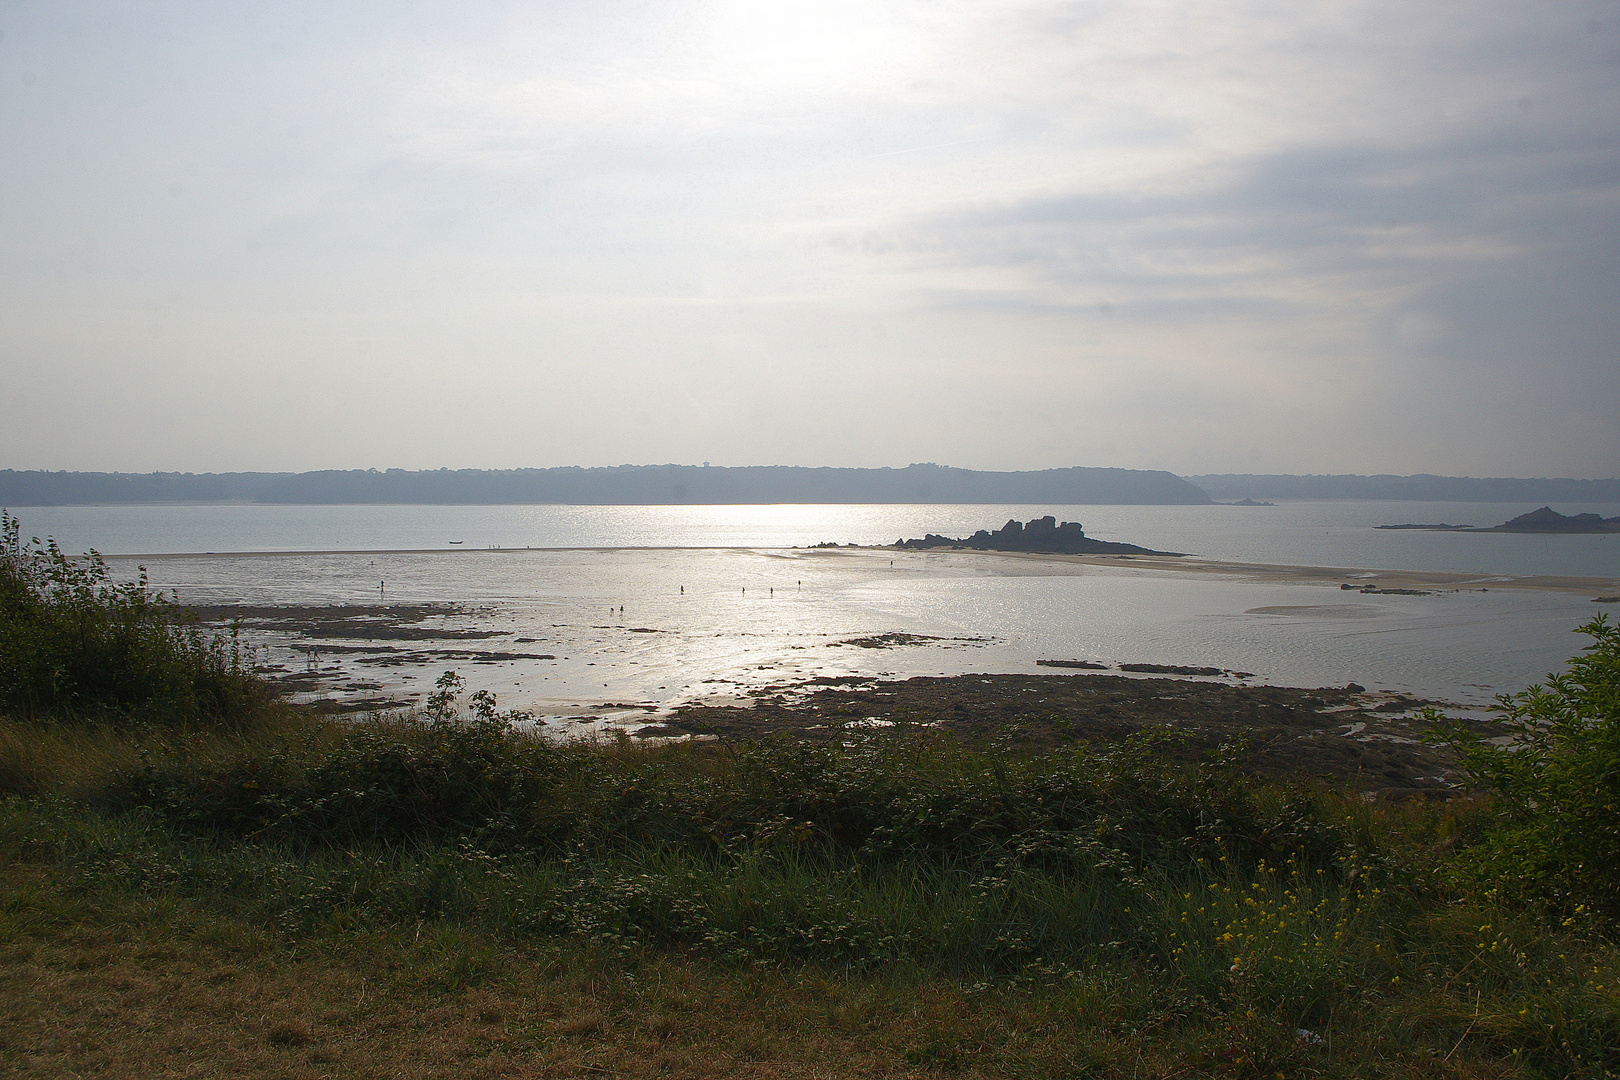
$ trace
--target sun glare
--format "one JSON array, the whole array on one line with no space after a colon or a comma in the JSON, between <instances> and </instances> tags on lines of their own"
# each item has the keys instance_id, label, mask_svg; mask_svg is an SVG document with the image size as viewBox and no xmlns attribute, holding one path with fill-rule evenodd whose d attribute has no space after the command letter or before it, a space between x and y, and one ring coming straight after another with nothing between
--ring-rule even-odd
<instances>
[{"instance_id":1,"label":"sun glare","mask_svg":"<svg viewBox=\"0 0 1620 1080\"><path fill-rule=\"evenodd\" d=\"M770 4L734 2L714 5L704 22L700 59L711 74L739 84L738 89L770 87L817 90L837 93L891 80L914 64L922 36L893 16L872 5L806 3Z\"/></svg>"}]
</instances>

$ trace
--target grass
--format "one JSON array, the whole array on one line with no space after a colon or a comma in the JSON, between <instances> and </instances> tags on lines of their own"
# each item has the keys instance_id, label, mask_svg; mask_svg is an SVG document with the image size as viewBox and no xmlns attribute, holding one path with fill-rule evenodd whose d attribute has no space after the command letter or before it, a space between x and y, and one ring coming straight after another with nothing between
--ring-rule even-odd
<instances>
[{"instance_id":1,"label":"grass","mask_svg":"<svg viewBox=\"0 0 1620 1080\"><path fill-rule=\"evenodd\" d=\"M28 748L32 782L0 808L0 991L12 1005L0 1019L0 1061L20 1075L749 1075L1605 1077L1620 1067L1620 961L1607 924L1584 912L1556 920L1449 884L1449 853L1479 831L1484 803L1371 805L1329 793L1258 789L1219 766L1165 762L1150 745L1015 761L922 731L873 733L840 747L546 746L460 718L344 724L289 712L251 733L98 732L7 722L2 746ZM330 804L337 765L346 767L376 836L309 826L305 806ZM465 793L474 771L464 753L490 773L481 812L433 822L420 814L442 794L425 777ZM251 801L208 790L257 774ZM554 798L574 807L571 830L556 834ZM1202 805L1210 827L1189 829L1174 815ZM527 818L489 792L530 800ZM500 772L522 766L529 788Z\"/></svg>"}]
</instances>

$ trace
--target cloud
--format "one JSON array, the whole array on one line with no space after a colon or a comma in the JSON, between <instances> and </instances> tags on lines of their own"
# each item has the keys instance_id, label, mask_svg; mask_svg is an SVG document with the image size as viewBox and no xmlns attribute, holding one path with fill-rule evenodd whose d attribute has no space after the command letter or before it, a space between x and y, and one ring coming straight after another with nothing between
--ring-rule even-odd
<instances>
[{"instance_id":1,"label":"cloud","mask_svg":"<svg viewBox=\"0 0 1620 1080\"><path fill-rule=\"evenodd\" d=\"M862 465L930 459L986 467L1098 464L1224 470L1612 473L1620 436L1602 403L1620 400L1615 252L1620 251L1620 19L1609 0L1540 7L1368 0L943 3L471 3L448 10L357 1L252 12L183 3L119 10L64 2L14 11L0 47L0 237L0 362L35 379L29 402L77 391L95 436L71 441L34 406L0 404L0 452L16 464L151 468L510 465L692 459ZM483 420L451 446L421 435L443 410ZM266 371L302 380L299 392L264 392ZM159 411L165 434L156 436L131 401Z\"/></svg>"}]
</instances>

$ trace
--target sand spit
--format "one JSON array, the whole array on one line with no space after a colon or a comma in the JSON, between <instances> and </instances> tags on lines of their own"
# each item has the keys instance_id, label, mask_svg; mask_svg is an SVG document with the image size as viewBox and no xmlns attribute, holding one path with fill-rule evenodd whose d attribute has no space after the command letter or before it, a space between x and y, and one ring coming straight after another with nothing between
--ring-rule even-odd
<instances>
[{"instance_id":1,"label":"sand spit","mask_svg":"<svg viewBox=\"0 0 1620 1080\"><path fill-rule=\"evenodd\" d=\"M982 560L1014 560L1039 564L1093 566L1115 570L1164 571L1273 584L1374 584L1385 591L1394 588L1448 590L1511 588L1569 593L1612 593L1620 589L1620 577L1525 575L1273 564L1207 559L1188 555L1092 554L992 551L945 547L928 549L927 554L956 556ZM778 549L731 545L694 547L690 546L522 547L406 549L388 550L186 553L171 555L119 555L120 559L308 556L313 555L520 555L527 552L584 552L607 553L720 551L781 552L802 558L829 559L893 558L900 549L888 546L851 545ZM905 551L903 555L915 557L919 552Z\"/></svg>"},{"instance_id":2,"label":"sand spit","mask_svg":"<svg viewBox=\"0 0 1620 1080\"><path fill-rule=\"evenodd\" d=\"M1405 588L1451 590L1511 588L1573 593L1612 594L1620 590L1620 577L1577 577L1470 573L1269 564L1217 560L1181 555L1106 554L1076 555L1029 552L981 551L965 548L934 548L929 553L985 560L1014 560L1039 564L1093 566L1118 570L1162 571L1275 584L1374 584L1381 589ZM888 547L839 546L778 549L726 546L489 547L380 550L259 551L122 554L107 557L123 561L336 556L447 555L513 556L528 553L587 552L604 553L722 551L785 552L801 558L832 559L895 557L899 549ZM902 553L915 558L915 551Z\"/></svg>"},{"instance_id":3,"label":"sand spit","mask_svg":"<svg viewBox=\"0 0 1620 1080\"><path fill-rule=\"evenodd\" d=\"M1358 589L1371 585L1382 591L1397 589L1421 589L1435 591L1459 591L1485 589L1526 589L1575 594L1610 594L1620 586L1620 579L1607 577L1563 577L1331 567L1277 565L1200 559L1195 557L1067 555L1024 553L982 553L984 557L1086 565L1102 567L1213 576L1259 583L1350 585ZM965 555L981 556L979 552L959 552Z\"/></svg>"}]
</instances>

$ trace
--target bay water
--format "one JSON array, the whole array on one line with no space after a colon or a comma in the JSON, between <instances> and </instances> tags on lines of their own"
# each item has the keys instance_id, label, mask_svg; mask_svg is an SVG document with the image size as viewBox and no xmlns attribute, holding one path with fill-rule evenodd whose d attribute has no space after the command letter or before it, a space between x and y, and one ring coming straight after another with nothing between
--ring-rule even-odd
<instances>
[{"instance_id":1,"label":"bay water","mask_svg":"<svg viewBox=\"0 0 1620 1080\"><path fill-rule=\"evenodd\" d=\"M1620 535L1541 536L1380 531L1373 525L1415 522L1494 525L1533 507L1470 503L1289 502L1275 507L890 505L780 506L135 506L14 508L25 535L54 536L66 551L101 550L120 578L145 567L153 584L191 603L268 605L451 604L457 611L430 619L453 644L456 631L498 632L475 649L432 648L363 654L292 628L248 627L247 636L272 667L316 674L306 694L421 700L440 670L455 669L470 685L560 726L634 724L681 703L779 689L806 678L1054 671L1037 660L1179 664L1253 673L1247 681L1300 686L1361 685L1449 701L1472 711L1544 678L1584 642L1570 631L1603 609L1589 592L1490 588L1492 578L1541 574L1620 579ZM1047 514L1084 523L1088 535L1211 559L1283 565L1460 572L1478 580L1423 596L1363 595L1326 584L939 550L915 553L875 547L929 532L957 536ZM1620 513L1620 506L1559 507L1562 512Z\"/></svg>"}]
</instances>

